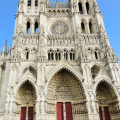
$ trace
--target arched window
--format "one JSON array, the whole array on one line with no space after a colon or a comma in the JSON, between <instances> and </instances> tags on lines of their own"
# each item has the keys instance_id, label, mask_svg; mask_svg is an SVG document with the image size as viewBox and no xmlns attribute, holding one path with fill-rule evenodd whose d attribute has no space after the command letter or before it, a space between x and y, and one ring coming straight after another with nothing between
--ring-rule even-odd
<instances>
[{"instance_id":1,"label":"arched window","mask_svg":"<svg viewBox=\"0 0 120 120\"><path fill-rule=\"evenodd\" d=\"M31 0L28 0L28 6L31 6Z\"/></svg>"},{"instance_id":2,"label":"arched window","mask_svg":"<svg viewBox=\"0 0 120 120\"><path fill-rule=\"evenodd\" d=\"M93 33L92 23L90 21L89 23L89 27L90 33Z\"/></svg>"},{"instance_id":3,"label":"arched window","mask_svg":"<svg viewBox=\"0 0 120 120\"><path fill-rule=\"evenodd\" d=\"M38 6L38 0L35 0L35 6Z\"/></svg>"},{"instance_id":4,"label":"arched window","mask_svg":"<svg viewBox=\"0 0 120 120\"><path fill-rule=\"evenodd\" d=\"M87 14L89 14L89 4L90 3L86 2L86 6Z\"/></svg>"},{"instance_id":5,"label":"arched window","mask_svg":"<svg viewBox=\"0 0 120 120\"><path fill-rule=\"evenodd\" d=\"M100 67L96 65L94 65L91 69L92 78L94 79L98 74L99 70L100 72Z\"/></svg>"},{"instance_id":6,"label":"arched window","mask_svg":"<svg viewBox=\"0 0 120 120\"><path fill-rule=\"evenodd\" d=\"M68 59L68 54L66 50L64 50L64 57L67 61Z\"/></svg>"},{"instance_id":7,"label":"arched window","mask_svg":"<svg viewBox=\"0 0 120 120\"><path fill-rule=\"evenodd\" d=\"M98 55L96 50L94 53L95 55L95 59L98 59Z\"/></svg>"},{"instance_id":8,"label":"arched window","mask_svg":"<svg viewBox=\"0 0 120 120\"><path fill-rule=\"evenodd\" d=\"M30 22L27 22L27 33L30 33Z\"/></svg>"},{"instance_id":9,"label":"arched window","mask_svg":"<svg viewBox=\"0 0 120 120\"><path fill-rule=\"evenodd\" d=\"M79 1L78 5L79 7L79 11L82 15L83 14L83 10L82 5Z\"/></svg>"},{"instance_id":10,"label":"arched window","mask_svg":"<svg viewBox=\"0 0 120 120\"><path fill-rule=\"evenodd\" d=\"M53 51L51 50L49 51L48 52L48 60L54 60L53 53Z\"/></svg>"},{"instance_id":11,"label":"arched window","mask_svg":"<svg viewBox=\"0 0 120 120\"><path fill-rule=\"evenodd\" d=\"M83 21L81 24L82 33L85 33L85 27Z\"/></svg>"},{"instance_id":12,"label":"arched window","mask_svg":"<svg viewBox=\"0 0 120 120\"><path fill-rule=\"evenodd\" d=\"M27 50L26 55L26 60L30 59L29 58L29 52Z\"/></svg>"},{"instance_id":13,"label":"arched window","mask_svg":"<svg viewBox=\"0 0 120 120\"><path fill-rule=\"evenodd\" d=\"M70 52L70 60L75 60L75 52L76 51L72 50Z\"/></svg>"},{"instance_id":14,"label":"arched window","mask_svg":"<svg viewBox=\"0 0 120 120\"><path fill-rule=\"evenodd\" d=\"M59 60L61 60L61 55L59 50L57 50L55 54L55 57L56 61Z\"/></svg>"},{"instance_id":15,"label":"arched window","mask_svg":"<svg viewBox=\"0 0 120 120\"><path fill-rule=\"evenodd\" d=\"M38 22L35 22L35 33L38 33Z\"/></svg>"}]
</instances>

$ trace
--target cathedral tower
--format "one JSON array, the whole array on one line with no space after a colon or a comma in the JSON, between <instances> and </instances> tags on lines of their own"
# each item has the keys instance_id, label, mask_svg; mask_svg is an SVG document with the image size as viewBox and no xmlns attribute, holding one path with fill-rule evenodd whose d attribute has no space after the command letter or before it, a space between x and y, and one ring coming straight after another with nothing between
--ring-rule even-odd
<instances>
[{"instance_id":1,"label":"cathedral tower","mask_svg":"<svg viewBox=\"0 0 120 120\"><path fill-rule=\"evenodd\" d=\"M68 2L62 1L57 1L53 2L48 0L19 0L17 13L15 17L16 17L15 27L13 39L13 44L9 51L7 49L7 41L3 50L0 54L0 120L104 120L120 120L120 72L118 63L118 59L114 51L110 45L109 42L104 25L103 18L96 0L69 0Z\"/></svg>"}]
</instances>

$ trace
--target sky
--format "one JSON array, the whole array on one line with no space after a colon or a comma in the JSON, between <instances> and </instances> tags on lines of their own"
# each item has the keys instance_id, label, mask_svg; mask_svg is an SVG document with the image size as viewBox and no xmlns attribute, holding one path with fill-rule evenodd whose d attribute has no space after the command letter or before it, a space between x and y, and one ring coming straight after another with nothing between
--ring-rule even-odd
<instances>
[{"instance_id":1,"label":"sky","mask_svg":"<svg viewBox=\"0 0 120 120\"><path fill-rule=\"evenodd\" d=\"M106 28L107 35L114 50L119 60L120 58L120 0L97 0L99 6L104 19L105 28ZM15 19L14 14L15 16L17 12L17 8L18 0L0 0L0 49L4 47L5 41L7 38L7 47L11 47L10 46L12 43L12 38L14 34ZM120 61L119 62L120 64Z\"/></svg>"}]
</instances>

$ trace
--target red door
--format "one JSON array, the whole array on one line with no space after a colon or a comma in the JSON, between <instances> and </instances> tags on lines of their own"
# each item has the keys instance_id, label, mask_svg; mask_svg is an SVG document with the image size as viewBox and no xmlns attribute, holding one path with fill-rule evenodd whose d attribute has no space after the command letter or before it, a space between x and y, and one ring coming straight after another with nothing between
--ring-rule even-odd
<instances>
[{"instance_id":1,"label":"red door","mask_svg":"<svg viewBox=\"0 0 120 120\"><path fill-rule=\"evenodd\" d=\"M21 107L21 116L20 120L26 120L26 107Z\"/></svg>"},{"instance_id":2,"label":"red door","mask_svg":"<svg viewBox=\"0 0 120 120\"><path fill-rule=\"evenodd\" d=\"M108 107L104 107L105 120L110 120L110 116Z\"/></svg>"},{"instance_id":3,"label":"red door","mask_svg":"<svg viewBox=\"0 0 120 120\"><path fill-rule=\"evenodd\" d=\"M68 103L65 103L66 109L66 120L73 120L72 115L72 107L70 102L66 102Z\"/></svg>"},{"instance_id":4,"label":"red door","mask_svg":"<svg viewBox=\"0 0 120 120\"><path fill-rule=\"evenodd\" d=\"M29 107L28 112L28 120L33 120L33 107Z\"/></svg>"},{"instance_id":5,"label":"red door","mask_svg":"<svg viewBox=\"0 0 120 120\"><path fill-rule=\"evenodd\" d=\"M63 117L63 103L57 103L57 120L64 120Z\"/></svg>"},{"instance_id":6,"label":"red door","mask_svg":"<svg viewBox=\"0 0 120 120\"><path fill-rule=\"evenodd\" d=\"M102 109L99 105L99 114L100 120L103 120L102 113Z\"/></svg>"}]
</instances>

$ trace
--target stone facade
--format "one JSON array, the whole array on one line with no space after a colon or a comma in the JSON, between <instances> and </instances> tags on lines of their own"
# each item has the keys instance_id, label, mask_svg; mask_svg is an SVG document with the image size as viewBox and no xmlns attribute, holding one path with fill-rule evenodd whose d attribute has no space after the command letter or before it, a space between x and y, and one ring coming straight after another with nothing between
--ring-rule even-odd
<instances>
[{"instance_id":1,"label":"stone facade","mask_svg":"<svg viewBox=\"0 0 120 120\"><path fill-rule=\"evenodd\" d=\"M34 120L57 120L56 105L59 101L63 103L63 114L64 120L66 120L66 116L65 103L69 101L72 105L72 112L73 120L100 120L99 113L99 109L101 106L102 116L104 120L105 120L104 107L108 106L111 120L120 120L120 72L118 63L118 59L114 51L110 45L109 42L104 25L103 18L96 0L72 0L66 3L57 2L53 3L49 1L41 0L19 0L18 4L13 41L13 44L10 50L6 50L7 42L4 47L0 54L0 120L20 120L21 112L21 107L26 107L26 120L28 120L28 108L33 106L34 110L33 112Z\"/></svg>"}]
</instances>

